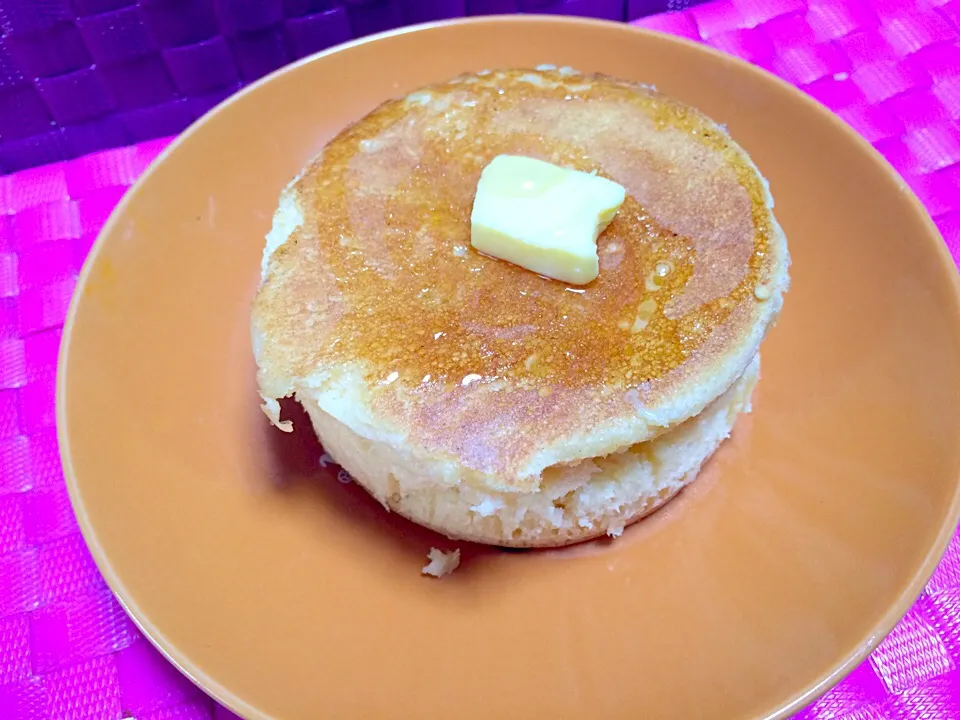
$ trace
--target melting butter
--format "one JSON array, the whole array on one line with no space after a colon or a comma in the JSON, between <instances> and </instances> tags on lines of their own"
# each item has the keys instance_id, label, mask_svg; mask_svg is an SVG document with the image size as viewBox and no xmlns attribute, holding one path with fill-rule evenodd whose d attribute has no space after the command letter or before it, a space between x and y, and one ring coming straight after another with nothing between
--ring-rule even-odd
<instances>
[{"instance_id":1,"label":"melting butter","mask_svg":"<svg viewBox=\"0 0 960 720\"><path fill-rule=\"evenodd\" d=\"M625 189L617 183L593 174L572 170L527 157L500 154L481 173L471 217L471 245L481 252L507 261L542 275L576 285L583 285L595 280L599 273L597 238L610 223L625 199Z\"/></svg>"}]
</instances>

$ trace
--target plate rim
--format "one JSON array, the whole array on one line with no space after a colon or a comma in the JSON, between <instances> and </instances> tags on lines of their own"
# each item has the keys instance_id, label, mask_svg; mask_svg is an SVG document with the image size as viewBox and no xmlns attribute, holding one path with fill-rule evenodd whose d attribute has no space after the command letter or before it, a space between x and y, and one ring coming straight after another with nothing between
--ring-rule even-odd
<instances>
[{"instance_id":1,"label":"plate rim","mask_svg":"<svg viewBox=\"0 0 960 720\"><path fill-rule=\"evenodd\" d=\"M58 450L69 500L85 544L112 594L141 633L181 674L221 705L249 720L278 720L251 705L200 670L156 628L129 595L121 578L115 571L86 512L71 456L66 407L71 340L83 290L110 233L159 166L213 117L280 76L349 49L402 35L435 31L449 26L506 24L539 26L564 25L592 26L634 35L638 38L649 36L699 52L786 89L799 100L806 103L860 150L871 156L877 166L895 179L911 210L918 215L927 232L922 240L937 259L937 271L949 275L954 306L960 311L960 272L940 232L923 203L903 177L872 144L821 102L769 71L746 60L694 40L626 22L557 15L501 14L432 21L397 28L345 42L292 62L249 84L214 107L181 132L156 156L124 194L103 225L80 270L63 325L56 370L55 416ZM754 716L755 720L786 720L834 688L874 651L913 606L939 564L960 523L960 466L953 471L956 479L948 511L928 551L891 606L868 630L865 639L842 662L826 669L772 712Z\"/></svg>"}]
</instances>

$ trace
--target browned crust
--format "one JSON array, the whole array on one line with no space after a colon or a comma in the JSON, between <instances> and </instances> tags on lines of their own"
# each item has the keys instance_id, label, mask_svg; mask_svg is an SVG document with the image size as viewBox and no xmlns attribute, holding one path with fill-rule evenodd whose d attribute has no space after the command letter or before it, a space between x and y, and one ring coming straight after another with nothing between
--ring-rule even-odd
<instances>
[{"instance_id":1,"label":"browned crust","mask_svg":"<svg viewBox=\"0 0 960 720\"><path fill-rule=\"evenodd\" d=\"M765 184L746 154L709 117L647 88L609 78L517 70L465 77L404 100L388 102L334 139L290 189L306 221L270 259L267 278L254 304L254 334L264 340L258 360L264 397L318 390L304 380L320 371L352 366L364 373L363 402L385 431L399 433L413 453L456 463L481 482L520 489L536 485L537 455L549 455L546 464L611 452L590 442L611 429L624 433L622 444L642 441L698 412L740 376L779 310L787 283L788 254ZM501 151L517 151L608 175L628 188L628 201L601 240L601 277L581 295L508 264L453 248L468 245L469 209L479 169ZM659 306L648 326L635 336L623 329L643 300L655 294ZM659 260L673 266L669 281L652 293L644 282ZM439 300L434 307L421 298L432 291Z\"/></svg>"}]
</instances>

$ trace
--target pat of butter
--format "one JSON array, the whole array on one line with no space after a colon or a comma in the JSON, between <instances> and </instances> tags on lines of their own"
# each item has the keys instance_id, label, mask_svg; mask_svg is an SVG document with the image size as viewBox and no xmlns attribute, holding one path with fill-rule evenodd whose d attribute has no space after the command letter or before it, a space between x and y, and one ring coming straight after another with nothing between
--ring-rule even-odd
<instances>
[{"instance_id":1,"label":"pat of butter","mask_svg":"<svg viewBox=\"0 0 960 720\"><path fill-rule=\"evenodd\" d=\"M471 243L478 251L510 262L545 276L576 285L588 284L600 273L596 239L613 219L625 199L625 189L613 181L591 174L559 167L543 161L519 156L499 155L481 173L471 217Z\"/></svg>"}]
</instances>

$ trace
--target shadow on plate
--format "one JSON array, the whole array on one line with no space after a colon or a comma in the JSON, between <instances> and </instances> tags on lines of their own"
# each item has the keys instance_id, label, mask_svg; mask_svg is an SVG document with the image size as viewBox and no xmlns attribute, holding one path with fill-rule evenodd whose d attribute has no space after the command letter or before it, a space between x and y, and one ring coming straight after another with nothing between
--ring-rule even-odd
<instances>
[{"instance_id":1,"label":"shadow on plate","mask_svg":"<svg viewBox=\"0 0 960 720\"><path fill-rule=\"evenodd\" d=\"M428 551L434 547L446 551L461 549L461 567L450 577L461 577L481 566L479 560L500 556L506 551L500 548L462 541L456 541L416 524L397 514L387 510L351 478L324 450L314 433L308 416L298 402L289 399L282 402L282 417L293 421L294 431L286 434L269 427L267 449L271 457L269 481L276 491L296 497L298 502L308 498L323 504L325 510L343 516L364 535L374 537L402 555L402 560L418 570L427 564Z\"/></svg>"},{"instance_id":2,"label":"shadow on plate","mask_svg":"<svg viewBox=\"0 0 960 720\"><path fill-rule=\"evenodd\" d=\"M459 548L461 552L461 565L453 575L443 579L459 578L464 579L482 569L489 569L501 562L518 562L531 553L552 559L569 559L619 550L654 534L666 524L672 522L712 489L722 471L725 461L749 437L752 415L740 417L732 436L705 465L696 481L656 511L627 528L621 538L601 538L561 548L537 550L499 547L454 540L422 527L385 508L350 478L323 449L314 433L308 416L297 401L287 400L282 402L282 416L293 421L293 433L283 433L267 426L265 419L259 418L266 430L270 491L284 493L292 502L320 502L324 510L341 516L363 536L372 537L400 556L399 560L418 570L426 564L428 551L434 547L447 551Z\"/></svg>"}]
</instances>

